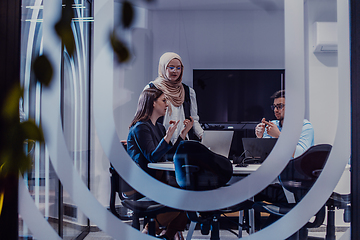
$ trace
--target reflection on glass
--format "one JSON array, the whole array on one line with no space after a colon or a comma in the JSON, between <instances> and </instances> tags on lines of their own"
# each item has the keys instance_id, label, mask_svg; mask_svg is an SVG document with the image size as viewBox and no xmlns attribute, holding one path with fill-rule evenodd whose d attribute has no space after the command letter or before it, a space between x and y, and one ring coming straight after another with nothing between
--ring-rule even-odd
<instances>
[{"instance_id":1,"label":"reflection on glass","mask_svg":"<svg viewBox=\"0 0 360 240\"><path fill-rule=\"evenodd\" d=\"M77 48L74 58L70 58L64 49L62 84L62 120L64 132L70 155L73 157L76 167L82 175L84 181L88 182L89 141L90 141L88 132L89 126L89 70L90 49L91 5L88 1L75 1L74 10L75 18L72 24ZM74 238L80 233L81 227L87 225L87 219L74 205L65 192L63 196L62 188L50 162L49 155L45 146L36 143L31 152L33 156L33 169L24 175L28 185L29 191L40 211L59 235ZM19 107L24 111L21 115L24 119L33 118L38 126L40 123L41 87L31 73L31 65L34 58L43 54L42 44L43 10L42 0L22 1L21 50L22 59L21 66L21 84L24 89L24 97ZM19 236L32 236L30 231L21 221ZM69 226L77 231L68 231Z\"/></svg>"},{"instance_id":2,"label":"reflection on glass","mask_svg":"<svg viewBox=\"0 0 360 240\"><path fill-rule=\"evenodd\" d=\"M90 52L91 24L88 20L92 18L91 13L91 3L80 1L73 6L74 12L74 18L71 25L74 36L76 49L72 57L69 55L66 48L64 48L62 65L61 110L61 114L62 126L67 147L69 154L73 160L74 166L78 171L82 178L85 184L89 186L89 181L90 141L91 141L89 132L90 126L90 120L89 116L90 110L90 64L89 66ZM86 227L88 223L87 218L83 215L64 190L63 197L63 206L64 222L68 223L68 228L64 227L64 234L73 234L77 235L83 230L82 227Z\"/></svg>"}]
</instances>

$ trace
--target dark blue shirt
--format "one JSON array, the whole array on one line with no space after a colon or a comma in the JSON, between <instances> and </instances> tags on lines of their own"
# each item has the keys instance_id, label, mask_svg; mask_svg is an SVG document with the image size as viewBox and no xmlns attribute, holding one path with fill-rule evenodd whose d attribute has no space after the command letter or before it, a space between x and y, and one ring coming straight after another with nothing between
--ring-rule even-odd
<instances>
[{"instance_id":1,"label":"dark blue shirt","mask_svg":"<svg viewBox=\"0 0 360 240\"><path fill-rule=\"evenodd\" d=\"M163 125L159 123L152 124L151 119L147 121L138 122L130 128L127 141L127 151L131 158L145 171L152 176L155 177L156 170L150 169L147 165L148 163L161 162L166 161L165 155L171 150L175 149L182 139L183 138L179 137L174 145L167 143L164 138L166 131Z\"/></svg>"}]
</instances>

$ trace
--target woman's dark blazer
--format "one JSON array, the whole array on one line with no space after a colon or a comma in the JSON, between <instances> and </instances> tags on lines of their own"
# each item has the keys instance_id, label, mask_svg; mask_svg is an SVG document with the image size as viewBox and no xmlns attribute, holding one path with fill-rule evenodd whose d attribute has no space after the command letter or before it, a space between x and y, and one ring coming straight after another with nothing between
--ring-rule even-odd
<instances>
[{"instance_id":1,"label":"woman's dark blazer","mask_svg":"<svg viewBox=\"0 0 360 240\"><path fill-rule=\"evenodd\" d=\"M170 141L169 145L164 139L166 132L165 128L162 124L158 123L154 126L150 120L146 121L142 121L138 122L130 128L127 141L127 151L131 158L145 171L155 178L156 170L148 168L147 164L152 163L166 161L165 156L172 148L176 148L179 143L180 143L183 138L179 137L173 147Z\"/></svg>"}]
</instances>

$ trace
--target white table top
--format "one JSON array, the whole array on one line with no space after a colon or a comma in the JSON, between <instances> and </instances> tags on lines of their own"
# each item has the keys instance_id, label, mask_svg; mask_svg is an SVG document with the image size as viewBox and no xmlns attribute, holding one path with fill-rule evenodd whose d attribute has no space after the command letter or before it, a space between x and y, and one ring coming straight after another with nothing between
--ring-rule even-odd
<instances>
[{"instance_id":1,"label":"white table top","mask_svg":"<svg viewBox=\"0 0 360 240\"><path fill-rule=\"evenodd\" d=\"M238 167L234 166L237 164L233 164L233 173L234 175L249 174L256 171L260 166L262 164L249 164L248 166L244 167ZM149 163L148 162L148 167L152 169L168 171L175 171L175 169L174 162L169 161L167 162Z\"/></svg>"}]
</instances>

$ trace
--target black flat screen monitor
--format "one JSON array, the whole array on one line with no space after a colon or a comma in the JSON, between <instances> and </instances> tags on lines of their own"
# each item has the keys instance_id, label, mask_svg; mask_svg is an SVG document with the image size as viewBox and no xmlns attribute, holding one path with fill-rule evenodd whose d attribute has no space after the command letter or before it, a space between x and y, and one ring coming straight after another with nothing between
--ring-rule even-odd
<instances>
[{"instance_id":1,"label":"black flat screen monitor","mask_svg":"<svg viewBox=\"0 0 360 240\"><path fill-rule=\"evenodd\" d=\"M273 103L273 99L269 98L277 91L284 88L284 70L244 70L204 69L195 69L193 72L193 87L197 95L198 112L201 123L235 123L258 122L264 117L267 119L274 119L274 114L270 107Z\"/></svg>"}]
</instances>

